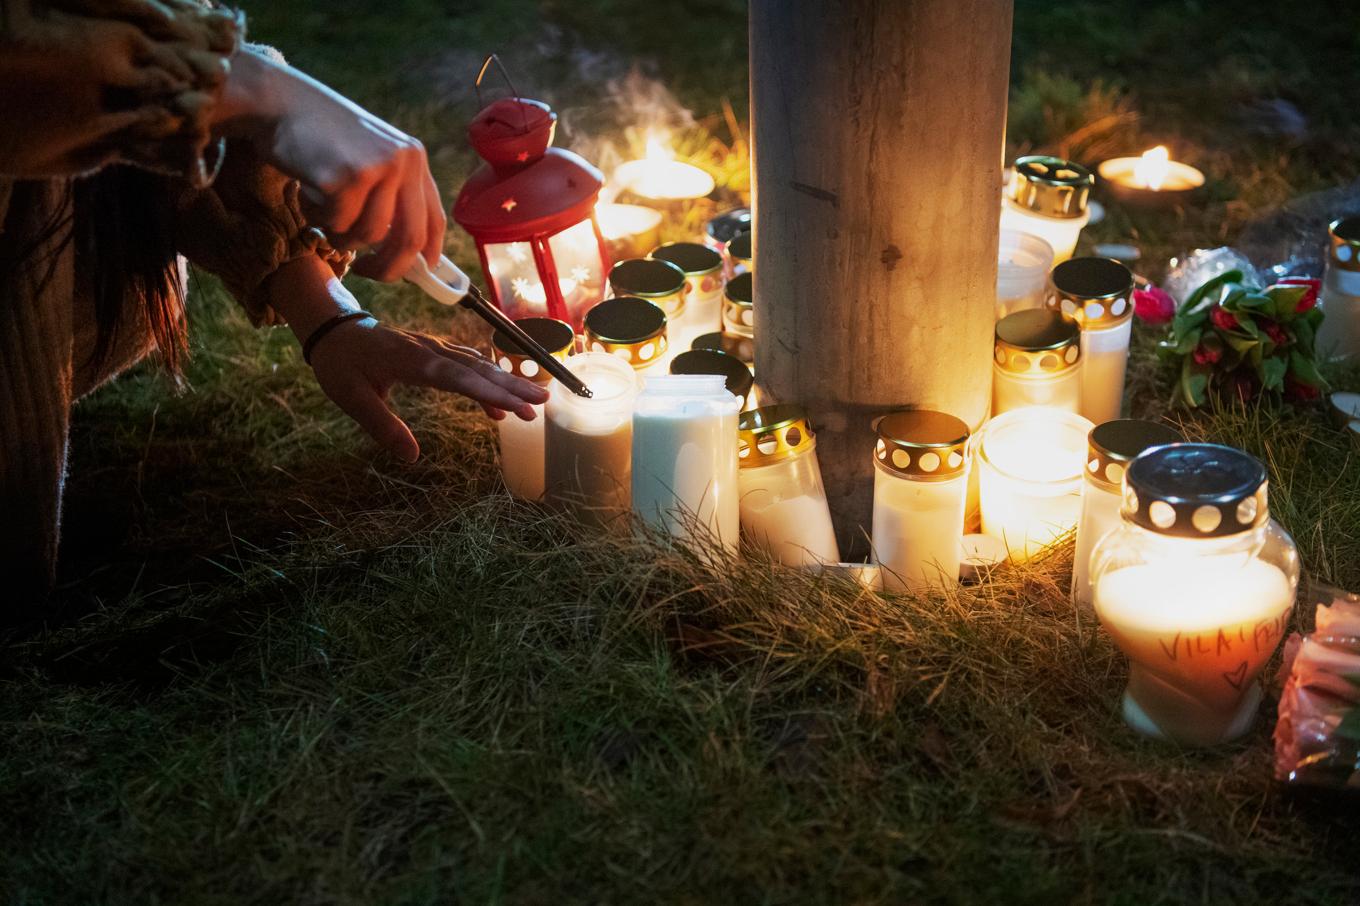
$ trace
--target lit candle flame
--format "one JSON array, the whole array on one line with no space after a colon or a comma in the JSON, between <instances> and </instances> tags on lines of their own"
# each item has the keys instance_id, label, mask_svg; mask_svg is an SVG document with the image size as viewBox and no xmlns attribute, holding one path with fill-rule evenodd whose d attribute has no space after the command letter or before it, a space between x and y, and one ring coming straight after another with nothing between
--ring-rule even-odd
<instances>
[{"instance_id":1,"label":"lit candle flame","mask_svg":"<svg viewBox=\"0 0 1360 906\"><path fill-rule=\"evenodd\" d=\"M669 148L665 136L650 130L647 135L646 144L645 159L649 161L664 161L673 159L674 155Z\"/></svg>"},{"instance_id":2,"label":"lit candle flame","mask_svg":"<svg viewBox=\"0 0 1360 906\"><path fill-rule=\"evenodd\" d=\"M1168 176L1170 156L1167 147L1160 145L1145 152L1134 168L1133 175L1137 184L1153 191L1159 190Z\"/></svg>"}]
</instances>

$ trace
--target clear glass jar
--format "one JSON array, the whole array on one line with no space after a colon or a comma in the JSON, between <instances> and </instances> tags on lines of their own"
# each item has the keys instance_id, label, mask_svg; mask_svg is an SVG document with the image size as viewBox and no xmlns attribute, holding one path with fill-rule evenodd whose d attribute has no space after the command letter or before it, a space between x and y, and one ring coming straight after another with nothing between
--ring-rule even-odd
<instances>
[{"instance_id":1,"label":"clear glass jar","mask_svg":"<svg viewBox=\"0 0 1360 906\"><path fill-rule=\"evenodd\" d=\"M1241 450L1209 444L1177 444L1155 448L1135 459L1125 474L1121 525L1097 544L1092 556L1093 607L1102 625L1130 662L1129 682L1122 701L1126 722L1143 734L1191 746L1212 745L1239 737L1252 725L1262 696L1256 677L1277 648L1287 628L1299 578L1299 558L1291 537L1268 516L1265 467Z\"/></svg>"},{"instance_id":2,"label":"clear glass jar","mask_svg":"<svg viewBox=\"0 0 1360 906\"><path fill-rule=\"evenodd\" d=\"M1100 540L1119 526L1123 476L1130 462L1143 452L1153 447L1183 441L1181 434L1165 424L1124 418L1095 426L1088 435L1088 448L1081 508L1076 534L1076 544L1073 565L1072 597L1075 602L1089 605L1091 601L1090 567L1092 551Z\"/></svg>"},{"instance_id":3,"label":"clear glass jar","mask_svg":"<svg viewBox=\"0 0 1360 906\"><path fill-rule=\"evenodd\" d=\"M1054 250L1054 263L1061 263L1072 256L1082 230L1089 220L1088 200L1093 178L1088 170L1070 161L1048 156L1027 156L1016 160L1007 195L1003 200L1000 223L1002 229L1031 234L1045 241Z\"/></svg>"},{"instance_id":4,"label":"clear glass jar","mask_svg":"<svg viewBox=\"0 0 1360 906\"><path fill-rule=\"evenodd\" d=\"M1360 216L1333 221L1329 229L1330 244L1319 301L1325 316L1317 329L1315 345L1318 360L1346 363L1360 361Z\"/></svg>"},{"instance_id":5,"label":"clear glass jar","mask_svg":"<svg viewBox=\"0 0 1360 906\"><path fill-rule=\"evenodd\" d=\"M706 553L720 548L735 554L739 538L739 497L737 435L738 398L727 390L722 375L668 375L647 378L633 412L631 481L633 510L644 520Z\"/></svg>"},{"instance_id":6,"label":"clear glass jar","mask_svg":"<svg viewBox=\"0 0 1360 906\"><path fill-rule=\"evenodd\" d=\"M570 369L594 392L591 398L580 397L553 382L545 411L545 471L546 499L575 511L583 519L598 525L607 525L629 510L631 499L631 432L634 403L641 383L630 365L617 356L600 352L587 352L569 358Z\"/></svg>"},{"instance_id":7,"label":"clear glass jar","mask_svg":"<svg viewBox=\"0 0 1360 906\"><path fill-rule=\"evenodd\" d=\"M528 500L538 500L543 497L545 488L544 455L544 404L533 406L537 418L526 422L511 414L497 423L502 474L507 489L513 496ZM492 337L493 356L501 369L541 385L551 384L551 376L521 350L512 339L497 330ZM574 349L575 337L570 325L559 320L547 318L523 318L515 323L555 357L563 359Z\"/></svg>"},{"instance_id":8,"label":"clear glass jar","mask_svg":"<svg viewBox=\"0 0 1360 906\"><path fill-rule=\"evenodd\" d=\"M815 437L801 407L778 405L743 412L738 421L741 502L740 513L742 534L754 548L766 551L774 560L789 565L835 564L841 560L815 449Z\"/></svg>"},{"instance_id":9,"label":"clear glass jar","mask_svg":"<svg viewBox=\"0 0 1360 906\"><path fill-rule=\"evenodd\" d=\"M1013 230L1002 230L999 241L996 316L998 320L1016 311L1043 307L1044 292L1049 272L1054 262L1054 250L1041 236Z\"/></svg>"},{"instance_id":10,"label":"clear glass jar","mask_svg":"<svg viewBox=\"0 0 1360 906\"><path fill-rule=\"evenodd\" d=\"M1087 436L1093 425L1073 412L1049 407L1029 407L1010 411L987 422L975 437L982 531L1005 542L1013 562L1028 561L1074 529L1079 517Z\"/></svg>"},{"instance_id":11,"label":"clear glass jar","mask_svg":"<svg viewBox=\"0 0 1360 906\"><path fill-rule=\"evenodd\" d=\"M1109 258L1082 257L1072 259L1054 267L1050 277L1046 306L1075 322L1081 329L1081 414L1097 424L1120 419L1133 315L1132 293L1134 288L1134 276L1124 264Z\"/></svg>"},{"instance_id":12,"label":"clear glass jar","mask_svg":"<svg viewBox=\"0 0 1360 906\"><path fill-rule=\"evenodd\" d=\"M992 415L996 415L1027 406L1049 406L1075 412L1079 411L1081 386L1080 331L1076 325L1055 312L1034 309L1014 312L996 323L994 339Z\"/></svg>"},{"instance_id":13,"label":"clear glass jar","mask_svg":"<svg viewBox=\"0 0 1360 906\"><path fill-rule=\"evenodd\" d=\"M911 410L887 415L876 423L877 438L873 457L875 468L872 537L875 559L882 567L883 587L896 591L916 591L951 587L958 582L968 480L967 459L968 425L950 414L928 410Z\"/></svg>"}]
</instances>

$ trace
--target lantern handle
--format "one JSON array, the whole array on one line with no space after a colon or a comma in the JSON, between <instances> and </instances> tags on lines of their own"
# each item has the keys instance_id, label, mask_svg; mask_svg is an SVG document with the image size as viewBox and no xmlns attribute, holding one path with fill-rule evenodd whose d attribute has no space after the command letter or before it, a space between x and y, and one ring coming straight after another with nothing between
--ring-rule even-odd
<instances>
[{"instance_id":1,"label":"lantern handle","mask_svg":"<svg viewBox=\"0 0 1360 906\"><path fill-rule=\"evenodd\" d=\"M474 89L477 98L479 109L483 109L486 105L481 93L481 84L493 62L511 92L516 101L522 98L497 54L491 53L485 59L474 82ZM526 110L520 108L523 129L527 132L529 128Z\"/></svg>"}]
</instances>

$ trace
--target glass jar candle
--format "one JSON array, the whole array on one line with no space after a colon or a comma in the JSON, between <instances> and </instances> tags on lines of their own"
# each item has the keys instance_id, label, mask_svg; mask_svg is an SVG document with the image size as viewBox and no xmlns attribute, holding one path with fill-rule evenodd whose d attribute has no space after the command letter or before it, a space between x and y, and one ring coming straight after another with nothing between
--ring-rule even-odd
<instances>
[{"instance_id":1,"label":"glass jar candle","mask_svg":"<svg viewBox=\"0 0 1360 906\"><path fill-rule=\"evenodd\" d=\"M1041 236L1012 230L1002 230L998 250L998 266L996 316L998 320L1016 311L1043 307L1044 291L1054 260L1054 250Z\"/></svg>"},{"instance_id":2,"label":"glass jar candle","mask_svg":"<svg viewBox=\"0 0 1360 906\"><path fill-rule=\"evenodd\" d=\"M1076 324L1057 313L1040 309L1016 311L998 321L995 327L992 416L1027 406L1051 406L1077 412L1080 407L1081 375L1080 331Z\"/></svg>"},{"instance_id":3,"label":"glass jar candle","mask_svg":"<svg viewBox=\"0 0 1360 906\"><path fill-rule=\"evenodd\" d=\"M544 472L544 403L533 407L537 417L528 423L511 414L498 422L498 429L502 475L507 489L513 496L528 500L537 500L543 497L545 485ZM498 330L492 336L494 358L503 370L541 385L549 385L552 377L507 335ZM563 360L574 349L575 336L570 324L551 318L521 318L515 323L554 356Z\"/></svg>"},{"instance_id":4,"label":"glass jar candle","mask_svg":"<svg viewBox=\"0 0 1360 906\"><path fill-rule=\"evenodd\" d=\"M669 348L667 329L669 320L661 308L647 300L636 297L618 297L605 300L592 308L584 319L585 334L584 345L586 351L606 353L615 356L632 367L641 375L652 373L666 374L667 353Z\"/></svg>"},{"instance_id":5,"label":"glass jar candle","mask_svg":"<svg viewBox=\"0 0 1360 906\"><path fill-rule=\"evenodd\" d=\"M724 301L722 315L722 332L754 339L753 275L747 272L731 278L726 285L724 292Z\"/></svg>"},{"instance_id":6,"label":"glass jar candle","mask_svg":"<svg viewBox=\"0 0 1360 906\"><path fill-rule=\"evenodd\" d=\"M1360 217L1351 217L1335 221L1329 227L1329 248L1319 300L1325 317L1317 329L1315 347L1319 360L1346 363L1360 361Z\"/></svg>"},{"instance_id":7,"label":"glass jar candle","mask_svg":"<svg viewBox=\"0 0 1360 906\"><path fill-rule=\"evenodd\" d=\"M1090 568L1092 551L1101 539L1119 526L1122 480L1129 463L1144 451L1153 447L1183 441L1182 435L1174 429L1160 423L1131 419L1121 419L1097 425L1089 432L1087 458L1081 508L1076 534L1076 544L1073 565L1072 596L1074 601L1083 604L1091 604Z\"/></svg>"},{"instance_id":8,"label":"glass jar candle","mask_svg":"<svg viewBox=\"0 0 1360 906\"><path fill-rule=\"evenodd\" d=\"M740 275L753 272L753 230L744 230L735 234L725 247L725 257L727 265L727 276L729 280Z\"/></svg>"},{"instance_id":9,"label":"glass jar candle","mask_svg":"<svg viewBox=\"0 0 1360 906\"><path fill-rule=\"evenodd\" d=\"M641 383L629 362L606 352L587 352L569 358L570 369L594 392L591 398L580 397L553 382L545 411L545 499L573 510L581 519L604 527L629 511L631 495L631 433L634 402Z\"/></svg>"},{"instance_id":10,"label":"glass jar candle","mask_svg":"<svg viewBox=\"0 0 1360 906\"><path fill-rule=\"evenodd\" d=\"M684 312L678 323L672 321L669 332L671 344L676 353L688 349L698 336L721 329L724 281L722 255L700 243L674 242L660 246L651 252L651 258L669 262L684 272Z\"/></svg>"},{"instance_id":11,"label":"glass jar candle","mask_svg":"<svg viewBox=\"0 0 1360 906\"><path fill-rule=\"evenodd\" d=\"M1088 420L1070 411L1049 407L1026 407L1005 413L988 421L975 437L982 531L1005 542L1012 562L1028 561L1074 529L1079 518L1087 435L1093 426Z\"/></svg>"},{"instance_id":12,"label":"glass jar candle","mask_svg":"<svg viewBox=\"0 0 1360 906\"><path fill-rule=\"evenodd\" d=\"M720 375L724 380L726 389L740 400L742 411L754 407L754 379L748 367L733 356L721 351L712 349L692 349L678 354L670 365L670 373L674 375Z\"/></svg>"},{"instance_id":13,"label":"glass jar candle","mask_svg":"<svg viewBox=\"0 0 1360 906\"><path fill-rule=\"evenodd\" d=\"M739 498L737 436L738 399L725 388L725 379L719 375L669 375L649 377L635 403L632 430L632 508L645 521L709 554L721 549L735 555L739 538Z\"/></svg>"},{"instance_id":14,"label":"glass jar candle","mask_svg":"<svg viewBox=\"0 0 1360 906\"><path fill-rule=\"evenodd\" d=\"M1082 166L1060 158L1045 156L1026 156L1016 160L1007 194L1003 199L1000 224L1002 229L1031 234L1043 239L1054 251L1054 262L1063 262L1072 256L1081 231L1089 220L1088 201L1093 179L1091 173Z\"/></svg>"},{"instance_id":15,"label":"glass jar candle","mask_svg":"<svg viewBox=\"0 0 1360 906\"><path fill-rule=\"evenodd\" d=\"M1129 682L1122 701L1126 722L1143 734L1187 745L1212 745L1239 737L1250 727L1263 696L1255 679L1284 636L1296 593L1300 568L1296 547L1286 532L1268 516L1266 471L1259 461L1238 449L1208 444L1176 444L1152 449L1133 460L1125 474L1121 526L1098 543L1092 557L1093 606L1102 625L1130 662Z\"/></svg>"},{"instance_id":16,"label":"glass jar candle","mask_svg":"<svg viewBox=\"0 0 1360 906\"><path fill-rule=\"evenodd\" d=\"M1125 265L1111 258L1081 257L1059 264L1051 272L1046 306L1077 323L1081 331L1081 414L1096 424L1120 418L1133 317L1132 293L1134 288L1134 277Z\"/></svg>"},{"instance_id":17,"label":"glass jar candle","mask_svg":"<svg viewBox=\"0 0 1360 906\"><path fill-rule=\"evenodd\" d=\"M754 548L766 551L774 560L789 565L831 564L839 562L839 552L815 449L815 437L803 410L798 406L778 405L743 412L738 421L739 478L741 493L740 516L743 535Z\"/></svg>"},{"instance_id":18,"label":"glass jar candle","mask_svg":"<svg viewBox=\"0 0 1360 906\"><path fill-rule=\"evenodd\" d=\"M893 413L878 420L873 458L875 467L872 532L872 544L876 560L882 567L883 586L888 590L917 592L934 588L950 588L958 582L968 480L966 449L970 432L966 423L954 416L933 410L912 410Z\"/></svg>"},{"instance_id":19,"label":"glass jar candle","mask_svg":"<svg viewBox=\"0 0 1360 906\"><path fill-rule=\"evenodd\" d=\"M667 261L641 258L624 260L614 264L610 272L609 285L610 295L617 297L629 297L645 299L661 309L666 317L667 347L658 359L658 366L663 373L673 355L671 347L677 352L689 347L687 341L681 345L681 339L695 334L685 332L684 326L687 317L686 278L680 268Z\"/></svg>"}]
</instances>

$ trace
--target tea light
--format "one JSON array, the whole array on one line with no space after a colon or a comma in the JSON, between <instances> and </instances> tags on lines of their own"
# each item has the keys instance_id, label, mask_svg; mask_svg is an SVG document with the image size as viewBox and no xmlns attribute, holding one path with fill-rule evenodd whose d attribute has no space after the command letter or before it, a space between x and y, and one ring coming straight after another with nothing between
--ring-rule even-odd
<instances>
[{"instance_id":1,"label":"tea light","mask_svg":"<svg viewBox=\"0 0 1360 906\"><path fill-rule=\"evenodd\" d=\"M916 592L955 586L958 582L968 480L966 449L970 433L967 424L955 416L931 410L910 410L887 415L876 423L872 542L876 560L882 567L884 587L890 590Z\"/></svg>"},{"instance_id":2,"label":"tea light","mask_svg":"<svg viewBox=\"0 0 1360 906\"><path fill-rule=\"evenodd\" d=\"M1044 240L1054 251L1054 262L1066 261L1073 254L1081 231L1089 220L1088 201L1093 179L1089 171L1077 164L1060 158L1044 156L1030 156L1017 159L1007 195L1002 201L1001 229L1033 234Z\"/></svg>"},{"instance_id":3,"label":"tea light","mask_svg":"<svg viewBox=\"0 0 1360 906\"><path fill-rule=\"evenodd\" d=\"M533 406L537 418L526 422L514 416L508 416L497 423L502 474L507 489L514 497L536 501L543 496L545 488L544 465L544 404ZM494 358L503 370L541 385L551 384L552 377L507 335L498 330L492 337ZM559 359L565 359L575 344L575 336L570 324L550 318L525 318L515 321L528 335Z\"/></svg>"},{"instance_id":4,"label":"tea light","mask_svg":"<svg viewBox=\"0 0 1360 906\"><path fill-rule=\"evenodd\" d=\"M1068 411L1050 407L1029 407L1010 411L987 422L976 437L982 532L1001 539L1007 546L1012 562L1026 562L1074 528L1079 518L1087 435L1093 426L1087 419Z\"/></svg>"},{"instance_id":5,"label":"tea light","mask_svg":"<svg viewBox=\"0 0 1360 906\"><path fill-rule=\"evenodd\" d=\"M716 186L712 176L699 167L663 156L653 156L649 146L648 158L623 163L615 170L612 182L616 187L629 191L641 198L663 202L695 200L705 197L711 193Z\"/></svg>"},{"instance_id":6,"label":"tea light","mask_svg":"<svg viewBox=\"0 0 1360 906\"><path fill-rule=\"evenodd\" d=\"M604 526L628 512L631 500L631 431L634 402L641 383L629 362L607 352L585 352L569 358L570 369L592 389L593 398L578 397L554 382L545 411L545 496L548 501L571 508L580 518Z\"/></svg>"},{"instance_id":7,"label":"tea light","mask_svg":"<svg viewBox=\"0 0 1360 906\"><path fill-rule=\"evenodd\" d=\"M641 205L614 203L601 203L596 206L597 221L613 261L642 257L660 242L661 211Z\"/></svg>"},{"instance_id":8,"label":"tea light","mask_svg":"<svg viewBox=\"0 0 1360 906\"><path fill-rule=\"evenodd\" d=\"M653 249L650 258L666 261L678 267L684 273L684 314L678 323L672 321L671 332L672 345L679 349L687 349L699 335L722 329L722 304L724 284L722 254L702 244L690 242L672 242Z\"/></svg>"},{"instance_id":9,"label":"tea light","mask_svg":"<svg viewBox=\"0 0 1360 906\"><path fill-rule=\"evenodd\" d=\"M1161 205L1182 202L1205 184L1204 174L1192 166L1171 160L1167 146L1158 146L1147 151L1140 157L1126 157L1110 159L1100 164L1097 171L1111 195L1126 203L1146 205Z\"/></svg>"},{"instance_id":10,"label":"tea light","mask_svg":"<svg viewBox=\"0 0 1360 906\"><path fill-rule=\"evenodd\" d=\"M1026 406L1053 406L1075 412L1079 411L1081 395L1080 328L1057 312L1036 309L1018 311L999 320L995 328L992 414L997 415Z\"/></svg>"},{"instance_id":11,"label":"tea light","mask_svg":"<svg viewBox=\"0 0 1360 906\"><path fill-rule=\"evenodd\" d=\"M1209 444L1175 444L1151 449L1134 460L1125 474L1121 526L1098 543L1092 556L1093 605L1100 622L1130 662L1129 682L1122 701L1125 719L1137 732L1185 745L1212 745L1242 736L1256 717L1262 695L1256 678L1284 636L1297 589L1300 566L1295 544L1268 513L1265 468L1241 450Z\"/></svg>"},{"instance_id":12,"label":"tea light","mask_svg":"<svg viewBox=\"0 0 1360 906\"><path fill-rule=\"evenodd\" d=\"M996 316L998 320L1016 311L1042 307L1046 282L1054 260L1054 250L1045 240L1037 235L1009 230L1002 230L999 243Z\"/></svg>"},{"instance_id":13,"label":"tea light","mask_svg":"<svg viewBox=\"0 0 1360 906\"><path fill-rule=\"evenodd\" d=\"M1329 245L1319 302L1325 316L1317 328L1315 346L1319 360L1346 363L1360 361L1360 216L1333 221L1329 227Z\"/></svg>"},{"instance_id":14,"label":"tea light","mask_svg":"<svg viewBox=\"0 0 1360 906\"><path fill-rule=\"evenodd\" d=\"M1091 603L1090 572L1091 552L1102 538L1120 525L1121 482L1130 462L1144 451L1153 447L1183 441L1181 434L1167 425L1134 419L1121 419L1097 425L1088 435L1088 449L1081 509L1076 536L1076 547L1073 564L1072 594L1074 601L1083 604Z\"/></svg>"},{"instance_id":15,"label":"tea light","mask_svg":"<svg viewBox=\"0 0 1360 906\"><path fill-rule=\"evenodd\" d=\"M630 296L622 296L604 300L589 311L584 320L585 336L584 347L587 351L610 354L633 368L639 373L658 372L664 374L669 361L668 353L667 317L660 307L648 300Z\"/></svg>"},{"instance_id":16,"label":"tea light","mask_svg":"<svg viewBox=\"0 0 1360 906\"><path fill-rule=\"evenodd\" d=\"M1046 307L1077 323L1081 330L1081 414L1097 424L1118 419L1121 413L1129 345L1133 320L1132 293L1135 285L1133 275L1125 265L1111 259L1084 257L1072 259L1056 266L1051 272Z\"/></svg>"},{"instance_id":17,"label":"tea light","mask_svg":"<svg viewBox=\"0 0 1360 906\"><path fill-rule=\"evenodd\" d=\"M767 552L774 559L788 566L839 563L839 551L816 455L815 436L801 407L779 404L742 413L738 422L738 448L741 496L740 513L742 532L752 546Z\"/></svg>"}]
</instances>

